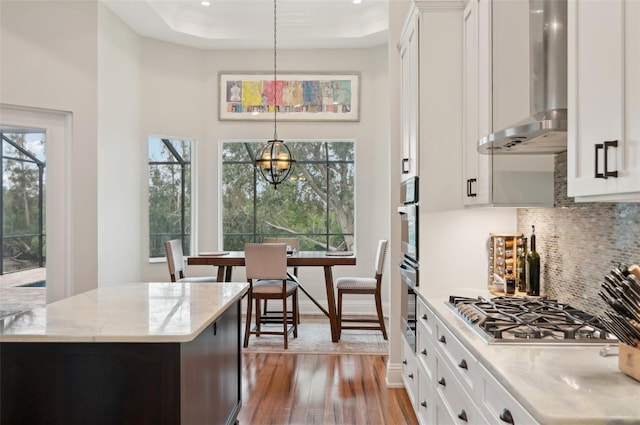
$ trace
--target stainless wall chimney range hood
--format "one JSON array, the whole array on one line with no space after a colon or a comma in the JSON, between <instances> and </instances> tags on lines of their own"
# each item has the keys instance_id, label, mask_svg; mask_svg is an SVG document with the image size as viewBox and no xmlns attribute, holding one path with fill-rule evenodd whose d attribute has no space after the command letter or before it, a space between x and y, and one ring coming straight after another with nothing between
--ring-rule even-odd
<instances>
[{"instance_id":1,"label":"stainless wall chimney range hood","mask_svg":"<svg viewBox=\"0 0 640 425\"><path fill-rule=\"evenodd\" d=\"M489 135L480 139L478 145L478 152L482 154L554 154L566 151L567 111L567 0L530 0L529 22L530 26L530 106L531 116L525 120L510 127Z\"/></svg>"}]
</instances>

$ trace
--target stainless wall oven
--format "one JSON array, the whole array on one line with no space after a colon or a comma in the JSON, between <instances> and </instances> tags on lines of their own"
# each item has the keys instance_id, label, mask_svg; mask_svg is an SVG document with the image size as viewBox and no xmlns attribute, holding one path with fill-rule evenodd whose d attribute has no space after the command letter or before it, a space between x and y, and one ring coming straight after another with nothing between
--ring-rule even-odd
<instances>
[{"instance_id":1,"label":"stainless wall oven","mask_svg":"<svg viewBox=\"0 0 640 425\"><path fill-rule=\"evenodd\" d=\"M399 268L402 288L401 307L401 316L406 338L414 353L416 349L416 319L417 311L416 288L419 284L419 255L418 241L419 237L418 214L419 201L418 192L418 177L413 177L403 181L401 189L401 197L402 205L397 208L401 219L401 244L402 258Z\"/></svg>"},{"instance_id":2,"label":"stainless wall oven","mask_svg":"<svg viewBox=\"0 0 640 425\"><path fill-rule=\"evenodd\" d=\"M414 352L416 351L416 336L417 314L417 295L415 291L418 275L418 269L408 265L403 261L400 265L400 272L402 285L401 302L401 318L406 340Z\"/></svg>"}]
</instances>

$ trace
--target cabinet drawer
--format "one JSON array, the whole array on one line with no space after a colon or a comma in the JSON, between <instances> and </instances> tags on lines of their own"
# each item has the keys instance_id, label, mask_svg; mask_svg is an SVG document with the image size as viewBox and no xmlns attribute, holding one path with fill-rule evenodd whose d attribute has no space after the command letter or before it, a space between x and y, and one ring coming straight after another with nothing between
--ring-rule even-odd
<instances>
[{"instance_id":1,"label":"cabinet drawer","mask_svg":"<svg viewBox=\"0 0 640 425\"><path fill-rule=\"evenodd\" d=\"M449 424L483 424L487 423L474 403L471 397L463 388L460 382L455 378L455 374L448 366L448 362L437 355L436 362L436 384L437 388L436 392L441 398L448 409L451 416L449 422L440 422L438 419L436 423Z\"/></svg>"},{"instance_id":2,"label":"cabinet drawer","mask_svg":"<svg viewBox=\"0 0 640 425\"><path fill-rule=\"evenodd\" d=\"M402 357L403 373L403 381L407 392L414 406L417 404L418 388L418 374L417 363L415 354L411 349L409 345L403 337L403 353Z\"/></svg>"},{"instance_id":3,"label":"cabinet drawer","mask_svg":"<svg viewBox=\"0 0 640 425\"><path fill-rule=\"evenodd\" d=\"M418 389L418 402L415 406L416 412L420 423L427 425L433 424L434 420L435 404L434 406L435 396L435 382L433 373L427 373L422 362L418 361L419 378ZM433 372L435 372L435 359L434 362L434 368Z\"/></svg>"},{"instance_id":4,"label":"cabinet drawer","mask_svg":"<svg viewBox=\"0 0 640 425\"><path fill-rule=\"evenodd\" d=\"M479 363L454 335L438 320L436 328L436 342L434 342L439 352L446 361L466 390L472 397L476 396L476 388L479 381Z\"/></svg>"},{"instance_id":5,"label":"cabinet drawer","mask_svg":"<svg viewBox=\"0 0 640 425\"><path fill-rule=\"evenodd\" d=\"M434 315L430 308L418 297L417 316L418 328L422 327L428 336L432 338L435 334L436 320Z\"/></svg>"},{"instance_id":6,"label":"cabinet drawer","mask_svg":"<svg viewBox=\"0 0 640 425\"><path fill-rule=\"evenodd\" d=\"M432 339L427 335L427 331L420 327L418 327L417 350L416 356L419 364L421 364L430 382L435 382L433 376L434 378L436 350L432 343ZM423 377L421 374L421 380Z\"/></svg>"},{"instance_id":7,"label":"cabinet drawer","mask_svg":"<svg viewBox=\"0 0 640 425\"><path fill-rule=\"evenodd\" d=\"M538 423L526 410L523 406L519 404L499 382L495 379L491 373L482 366L480 366L481 382L480 408L483 413L491 423L522 425L530 425Z\"/></svg>"}]
</instances>

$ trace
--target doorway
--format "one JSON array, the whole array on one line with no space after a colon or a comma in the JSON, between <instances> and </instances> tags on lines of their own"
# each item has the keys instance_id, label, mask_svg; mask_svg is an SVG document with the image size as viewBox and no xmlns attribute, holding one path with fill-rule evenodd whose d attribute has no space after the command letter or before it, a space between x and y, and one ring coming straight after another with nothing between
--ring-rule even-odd
<instances>
[{"instance_id":1,"label":"doorway","mask_svg":"<svg viewBox=\"0 0 640 425\"><path fill-rule=\"evenodd\" d=\"M3 184L0 205L2 212L2 225L0 230L2 259L1 289L5 305L10 297L23 308L29 307L29 292L41 295L30 301L36 306L64 298L72 293L70 260L72 251L69 220L70 212L70 167L71 113L60 111L0 104L0 132L3 146L2 179ZM22 279L21 274L25 281L18 284L37 284L30 287L18 287L12 290L13 295L5 293L6 286L16 287L15 280Z\"/></svg>"}]
</instances>

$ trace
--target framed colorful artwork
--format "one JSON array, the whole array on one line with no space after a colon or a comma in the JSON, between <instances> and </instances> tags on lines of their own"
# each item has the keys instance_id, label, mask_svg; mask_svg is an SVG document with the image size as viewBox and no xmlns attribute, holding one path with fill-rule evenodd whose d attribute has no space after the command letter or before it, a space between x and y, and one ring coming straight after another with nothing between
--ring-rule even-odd
<instances>
[{"instance_id":1,"label":"framed colorful artwork","mask_svg":"<svg viewBox=\"0 0 640 425\"><path fill-rule=\"evenodd\" d=\"M301 73L278 73L274 83L273 73L249 73L221 72L219 78L220 85L219 120L228 120L273 121L275 112L278 121L359 121L359 73L333 73L323 74Z\"/></svg>"}]
</instances>

